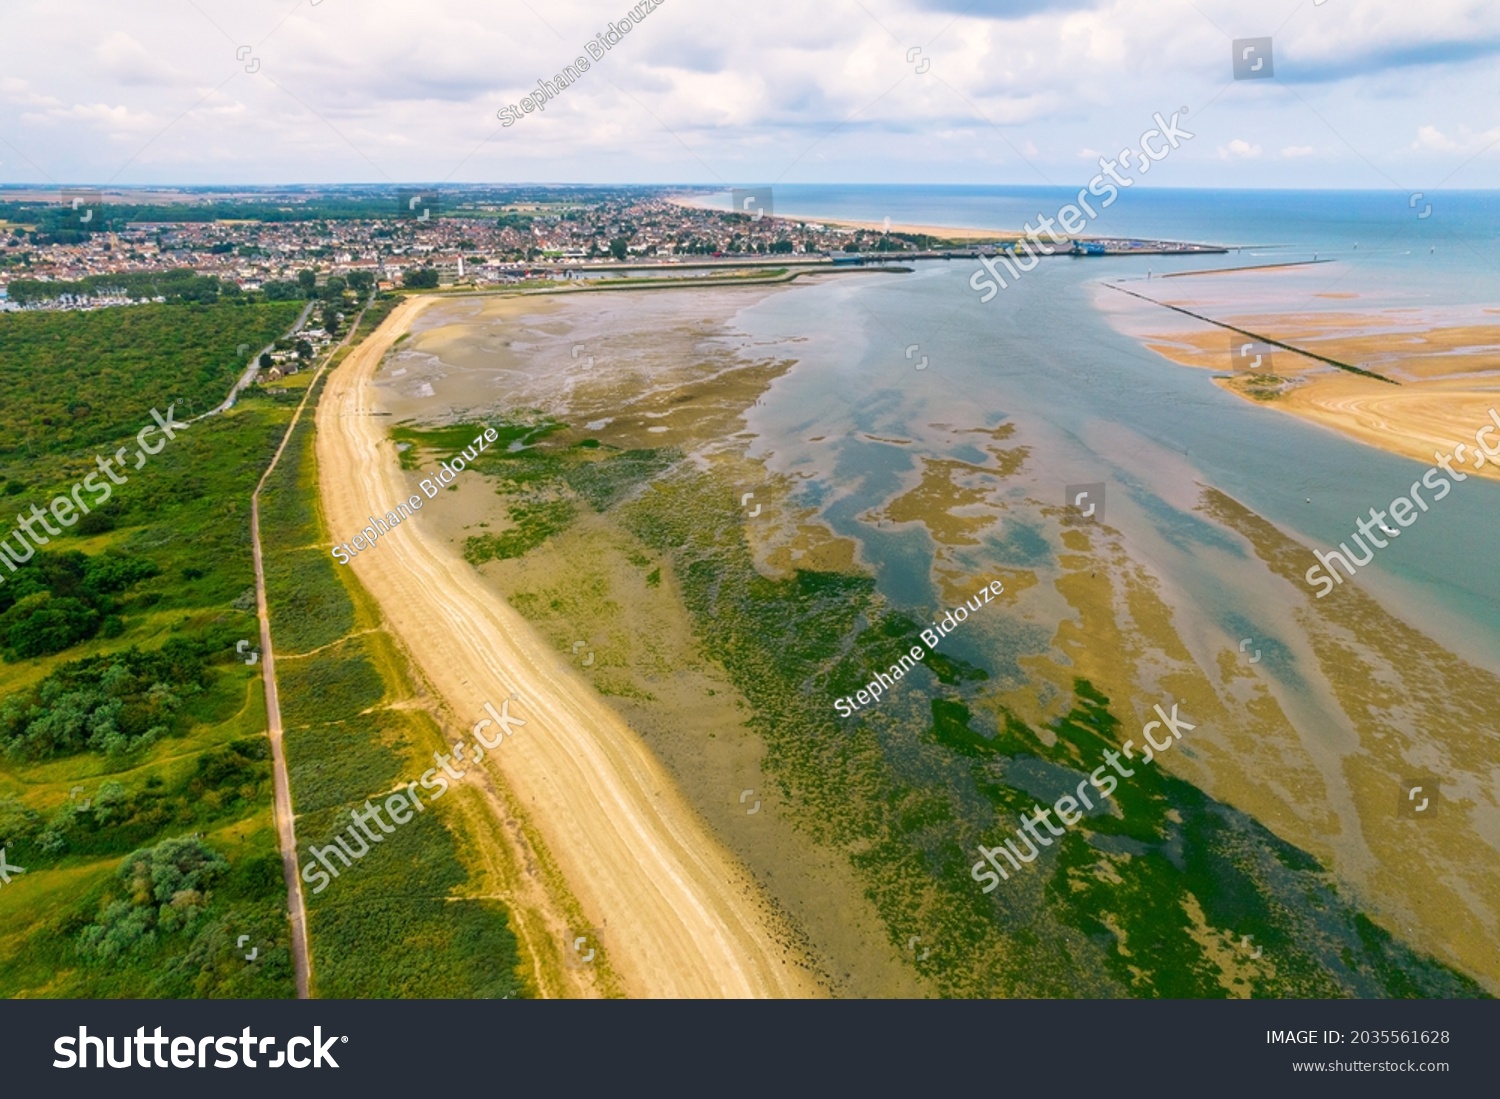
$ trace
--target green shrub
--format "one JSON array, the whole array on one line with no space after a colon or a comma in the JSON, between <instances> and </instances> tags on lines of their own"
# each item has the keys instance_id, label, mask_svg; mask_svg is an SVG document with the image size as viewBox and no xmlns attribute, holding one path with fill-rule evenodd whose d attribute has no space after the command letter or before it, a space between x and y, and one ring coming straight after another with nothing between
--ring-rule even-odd
<instances>
[{"instance_id":1,"label":"green shrub","mask_svg":"<svg viewBox=\"0 0 1500 1099\"><path fill-rule=\"evenodd\" d=\"M143 652L136 648L65 664L31 690L12 694L0 704L0 750L13 759L38 759L90 750L115 755L138 750L184 727L179 714L184 698L200 692L209 680L204 650L215 642L173 637L158 651Z\"/></svg>"},{"instance_id":2,"label":"green shrub","mask_svg":"<svg viewBox=\"0 0 1500 1099\"><path fill-rule=\"evenodd\" d=\"M191 931L208 906L208 887L229 869L224 857L194 837L183 837L162 842L155 847L135 852L124 861L117 874L126 896L108 903L98 920L84 929L80 937L80 953L103 961L126 955L155 942L158 935L172 935Z\"/></svg>"}]
</instances>

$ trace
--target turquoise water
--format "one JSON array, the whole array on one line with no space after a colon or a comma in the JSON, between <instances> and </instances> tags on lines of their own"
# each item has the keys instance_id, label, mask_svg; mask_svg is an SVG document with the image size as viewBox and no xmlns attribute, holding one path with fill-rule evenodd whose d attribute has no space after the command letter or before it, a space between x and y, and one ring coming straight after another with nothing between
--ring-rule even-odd
<instances>
[{"instance_id":1,"label":"turquoise water","mask_svg":"<svg viewBox=\"0 0 1500 1099\"><path fill-rule=\"evenodd\" d=\"M1242 261L1338 256L1358 266L1360 282L1390 279L1392 286L1442 301L1495 304L1500 292L1500 191L1430 191L1412 206L1411 193L1393 191L1295 191L1145 188L1138 185L1122 192L1116 202L1090 223L1085 235L1113 235L1202 242L1243 248ZM875 221L1009 230L1036 223L1039 215L1055 216L1061 206L1075 200L1079 187L982 187L976 186L776 185L773 200L777 214ZM1223 256L1213 262L1162 260L1158 271L1188 266L1222 266ZM712 204L728 209L728 194L711 197ZM1418 267L1413 257L1437 255L1438 259Z\"/></svg>"},{"instance_id":2,"label":"turquoise water","mask_svg":"<svg viewBox=\"0 0 1500 1099\"><path fill-rule=\"evenodd\" d=\"M870 522L864 513L890 496L923 454L974 461L981 436L960 437L947 428L1015 422L1019 430L1006 444L1033 448L1023 470L997 491L1012 506L981 546L962 551L957 560L977 574L996 565L1031 567L1048 555L1041 516L1027 501L1060 507L1066 484L1105 482L1107 520L1207 631L1261 638L1293 687L1294 614L1306 595L1264 578L1233 536L1194 512L1202 486L1217 487L1314 549L1347 540L1357 518L1403 494L1426 468L1221 391L1210 373L1169 363L1114 326L1102 310L1115 307L1099 281L1237 264L1330 255L1339 261L1278 277L1277 310L1344 308L1315 294L1357 291L1360 304L1441 311L1496 303L1500 200L1493 192L1428 196L1443 212L1423 220L1387 193L1143 192L1123 195L1107 233L1251 244L1240 256L1047 259L986 304L968 285L974 261L925 262L912 275L870 274L830 280L771 297L739 314L735 323L757 342L798 334L798 366L776 383L749 420L769 469L800 478L799 501L816 505L837 532L857 539L887 598L921 614L937 607L929 571L937 548L920 527ZM1398 615L1480 666L1500 670L1500 573L1492 562L1500 521L1500 483L1469 478L1385 549L1354 580ZM817 216L1001 227L1067 200L1067 192L1036 188L777 188L776 207ZM1476 359L1494 373L1500 406L1500 366L1493 355Z\"/></svg>"}]
</instances>

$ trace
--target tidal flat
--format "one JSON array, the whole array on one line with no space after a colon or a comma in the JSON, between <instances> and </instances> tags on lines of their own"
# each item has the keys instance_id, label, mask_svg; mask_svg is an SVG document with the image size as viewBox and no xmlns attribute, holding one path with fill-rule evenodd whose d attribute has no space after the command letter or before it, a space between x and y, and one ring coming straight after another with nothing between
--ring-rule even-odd
<instances>
[{"instance_id":1,"label":"tidal flat","mask_svg":"<svg viewBox=\"0 0 1500 1099\"><path fill-rule=\"evenodd\" d=\"M590 295L582 298L471 298L436 304L383 363L378 382L399 443L426 459L443 456L444 425L489 423L506 438L423 515L641 732L697 811L753 874L788 932L787 953L835 994L859 996L1481 996L1500 989L1493 797L1485 792L1482 723L1500 702L1500 682L1362 593L1317 616L1294 568L1306 549L1234 499L1147 457L1142 466L1204 570L1223 569L1224 587L1273 604L1275 630L1254 667L1235 646L1248 624L1230 608L1203 608L1173 562L1184 547L1141 539L1112 496L1110 522L1081 522L1039 472L1058 462L1057 444L997 388L858 423L797 395L799 381L837 361L840 294L815 278L805 286ZM1044 856L986 895L970 874L978 845L994 846L1035 803L1050 804L1138 731L1155 704L1177 700L1197 727L1191 742L1132 779ZM850 720L831 705L911 646L938 608L959 602L982 579L1003 580L1006 593L876 707ZM1441 827L1399 817L1396 791L1417 758L1452 773ZM821 332L788 324L768 333L763 310L792 294L830 312ZM879 405L883 380L853 382Z\"/></svg>"}]
</instances>

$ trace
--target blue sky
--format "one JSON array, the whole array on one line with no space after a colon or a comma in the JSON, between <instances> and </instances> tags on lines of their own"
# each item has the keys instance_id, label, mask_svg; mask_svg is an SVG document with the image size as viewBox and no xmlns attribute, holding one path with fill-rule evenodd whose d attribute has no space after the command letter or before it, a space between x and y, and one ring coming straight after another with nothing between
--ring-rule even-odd
<instances>
[{"instance_id":1,"label":"blue sky","mask_svg":"<svg viewBox=\"0 0 1500 1099\"><path fill-rule=\"evenodd\" d=\"M504 127L496 113L560 70L635 6L628 0L315 0L6 0L0 15L0 182L38 185L453 181L682 182L729 185L798 182L1069 184L1093 174L1098 156L1137 143L1155 115L1188 109L1181 125L1192 134L1142 185L1249 187L1490 188L1500 181L1500 4L1449 0L847 0L662 0L543 110ZM1234 40L1270 37L1272 78L1233 79Z\"/></svg>"}]
</instances>

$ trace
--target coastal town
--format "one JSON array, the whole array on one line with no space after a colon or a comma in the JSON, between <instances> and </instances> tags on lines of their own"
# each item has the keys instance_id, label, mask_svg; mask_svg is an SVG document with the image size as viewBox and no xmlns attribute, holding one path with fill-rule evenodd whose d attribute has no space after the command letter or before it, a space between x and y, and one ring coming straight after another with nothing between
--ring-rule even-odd
<instances>
[{"instance_id":1,"label":"coastal town","mask_svg":"<svg viewBox=\"0 0 1500 1099\"><path fill-rule=\"evenodd\" d=\"M866 226L725 210L694 204L704 198L649 191L618 194L563 188L508 194L400 188L394 194L318 192L147 192L76 189L53 192L0 190L0 309L92 309L194 294L252 295L269 301L302 298L336 278L351 288L499 287L509 284L539 284L655 269L707 272L717 269L813 264L846 265L926 258L957 258L1017 249L1025 238L957 230L945 237L889 226ZM1086 255L1210 250L1202 245L1155 241L1079 240L1072 253ZM168 276L216 281L166 290L161 280Z\"/></svg>"}]
</instances>

